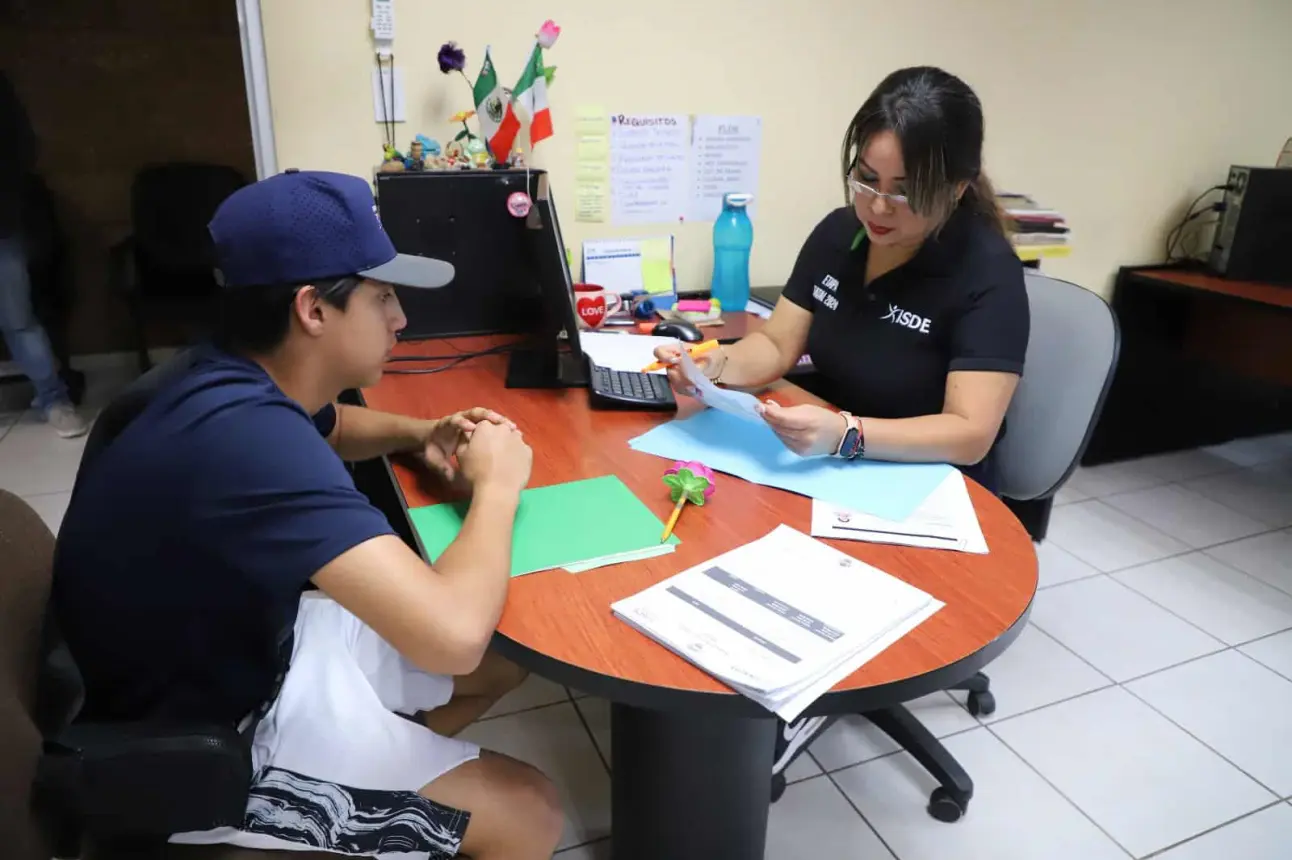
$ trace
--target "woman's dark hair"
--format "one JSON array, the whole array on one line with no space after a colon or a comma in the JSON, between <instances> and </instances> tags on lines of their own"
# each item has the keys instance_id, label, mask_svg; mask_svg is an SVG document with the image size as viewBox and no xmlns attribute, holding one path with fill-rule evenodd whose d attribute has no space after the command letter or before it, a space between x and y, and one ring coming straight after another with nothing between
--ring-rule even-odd
<instances>
[{"instance_id":1,"label":"woman's dark hair","mask_svg":"<svg viewBox=\"0 0 1292 860\"><path fill-rule=\"evenodd\" d=\"M849 123L842 146L842 166L846 193L848 177L869 140L877 133L891 129L899 140L905 165L906 196L915 212L943 223L957 206L956 187L961 182L968 183L963 201L1004 233L1006 225L993 189L981 166L984 129L982 106L974 91L958 77L932 66L903 68L890 74L877 86Z\"/></svg>"},{"instance_id":2,"label":"woman's dark hair","mask_svg":"<svg viewBox=\"0 0 1292 860\"><path fill-rule=\"evenodd\" d=\"M252 355L262 355L280 346L288 334L294 296L307 284L231 287L223 291L220 299L214 340L218 346L230 352ZM350 297L362 282L360 277L349 276L315 281L312 285L323 300L341 310L346 310Z\"/></svg>"}]
</instances>

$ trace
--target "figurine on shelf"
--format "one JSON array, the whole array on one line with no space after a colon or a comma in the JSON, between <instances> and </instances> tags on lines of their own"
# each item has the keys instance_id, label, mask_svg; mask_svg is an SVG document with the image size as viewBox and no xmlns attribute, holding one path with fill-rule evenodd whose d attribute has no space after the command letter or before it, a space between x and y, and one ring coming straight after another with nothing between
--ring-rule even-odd
<instances>
[{"instance_id":1,"label":"figurine on shelf","mask_svg":"<svg viewBox=\"0 0 1292 860\"><path fill-rule=\"evenodd\" d=\"M444 149L447 169L457 169L465 166L469 166L469 162L465 154L464 148L460 142L455 140L450 142Z\"/></svg>"},{"instance_id":2,"label":"figurine on shelf","mask_svg":"<svg viewBox=\"0 0 1292 860\"><path fill-rule=\"evenodd\" d=\"M471 166L478 169L488 169L490 160L487 147L483 140L477 137L473 137L467 141L465 148L466 152L469 159Z\"/></svg>"},{"instance_id":3,"label":"figurine on shelf","mask_svg":"<svg viewBox=\"0 0 1292 860\"><path fill-rule=\"evenodd\" d=\"M443 170L446 166L441 147L438 141L419 134L418 139L422 144L424 170Z\"/></svg>"},{"instance_id":4,"label":"figurine on shelf","mask_svg":"<svg viewBox=\"0 0 1292 860\"><path fill-rule=\"evenodd\" d=\"M523 150L519 147L514 147L512 150L510 160L510 165L514 168L525 168L526 166Z\"/></svg>"},{"instance_id":5,"label":"figurine on shelf","mask_svg":"<svg viewBox=\"0 0 1292 860\"><path fill-rule=\"evenodd\" d=\"M426 155L424 149L424 145L420 139L414 139L410 144L408 154L404 159L404 165L406 170L411 171L421 171L425 169L425 163Z\"/></svg>"},{"instance_id":6,"label":"figurine on shelf","mask_svg":"<svg viewBox=\"0 0 1292 860\"><path fill-rule=\"evenodd\" d=\"M383 160L381 164L378 168L379 172L403 172L406 168L404 157L392 146L385 146L383 149Z\"/></svg>"}]
</instances>

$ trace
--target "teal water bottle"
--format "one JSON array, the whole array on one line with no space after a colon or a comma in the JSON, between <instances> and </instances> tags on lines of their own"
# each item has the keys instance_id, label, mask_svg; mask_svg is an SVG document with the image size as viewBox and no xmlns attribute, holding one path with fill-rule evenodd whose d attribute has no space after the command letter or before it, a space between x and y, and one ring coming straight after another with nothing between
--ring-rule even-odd
<instances>
[{"instance_id":1,"label":"teal water bottle","mask_svg":"<svg viewBox=\"0 0 1292 860\"><path fill-rule=\"evenodd\" d=\"M723 208L715 222L713 234L714 252L714 265L711 283L711 297L719 302L724 312L739 312L744 310L750 296L749 264L753 238L753 227L746 208L754 195L746 193L726 193L723 198Z\"/></svg>"}]
</instances>

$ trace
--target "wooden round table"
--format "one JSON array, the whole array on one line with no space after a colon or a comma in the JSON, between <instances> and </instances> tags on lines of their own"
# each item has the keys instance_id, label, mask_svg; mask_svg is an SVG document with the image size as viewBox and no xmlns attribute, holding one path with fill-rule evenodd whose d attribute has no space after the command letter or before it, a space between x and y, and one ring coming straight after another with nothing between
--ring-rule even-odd
<instances>
[{"instance_id":1,"label":"wooden round table","mask_svg":"<svg viewBox=\"0 0 1292 860\"><path fill-rule=\"evenodd\" d=\"M681 542L673 554L576 574L554 569L513 579L494 645L501 653L538 675L612 702L613 857L617 860L713 860L720 857L763 857L776 723L775 716L613 616L610 605L701 562L767 534L781 523L810 532L810 499L720 474L713 503L688 509L675 530ZM923 590L946 606L819 699L804 715L857 713L906 702L965 680L1001 653L1022 630L1037 586L1037 558L1029 534L1000 500L970 480L969 488L990 552L982 555L846 541L825 542ZM660 477L669 462L628 448L628 440L673 416L669 414L590 410L583 390L516 390L503 387L504 355L479 357L445 372L426 375L389 375L362 395L374 409L431 417L481 404L516 420L534 449L533 487L614 473L663 520L672 508ZM445 500L416 468L393 465L399 507L405 509ZM783 403L821 401L783 381L767 392ZM444 342L400 345L403 353L445 352ZM479 349L497 340L456 341L457 350ZM682 416L699 407L685 399L679 408ZM579 523L580 528L611 528L613 523Z\"/></svg>"}]
</instances>

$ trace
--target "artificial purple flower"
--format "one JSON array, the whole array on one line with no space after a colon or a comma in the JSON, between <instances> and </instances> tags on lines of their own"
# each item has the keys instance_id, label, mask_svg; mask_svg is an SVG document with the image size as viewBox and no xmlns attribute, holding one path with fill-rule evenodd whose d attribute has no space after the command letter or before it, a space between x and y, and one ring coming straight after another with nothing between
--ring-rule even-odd
<instances>
[{"instance_id":1,"label":"artificial purple flower","mask_svg":"<svg viewBox=\"0 0 1292 860\"><path fill-rule=\"evenodd\" d=\"M439 67L442 73L448 74L452 72L461 72L465 69L466 59L465 52L452 41L448 41L440 47L437 57Z\"/></svg>"}]
</instances>

